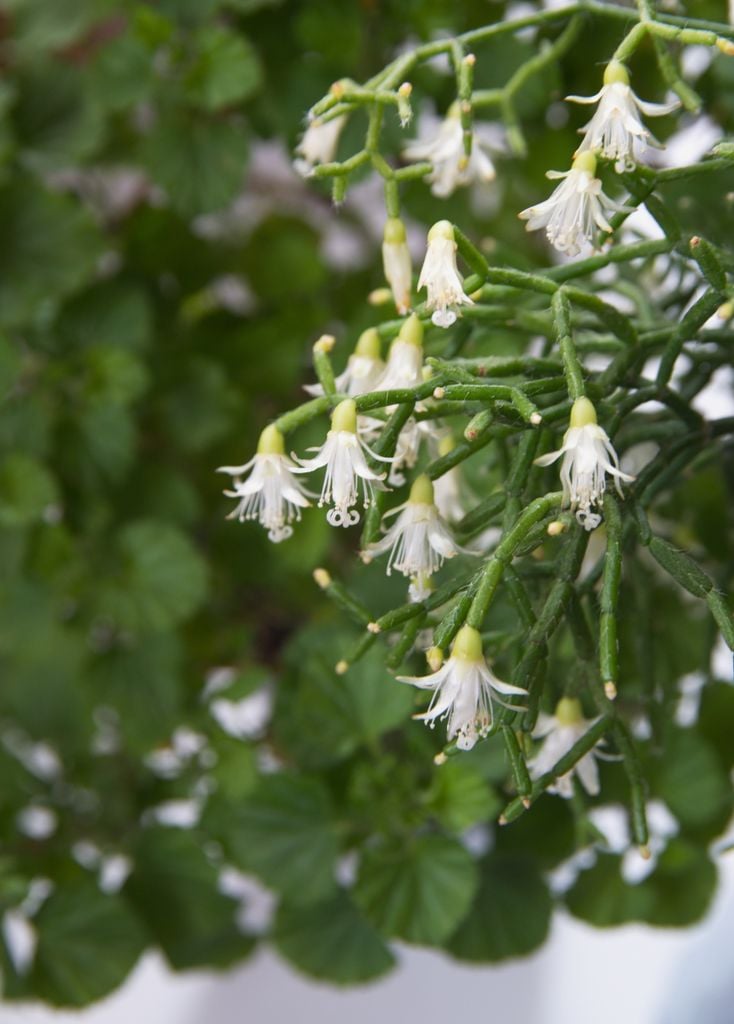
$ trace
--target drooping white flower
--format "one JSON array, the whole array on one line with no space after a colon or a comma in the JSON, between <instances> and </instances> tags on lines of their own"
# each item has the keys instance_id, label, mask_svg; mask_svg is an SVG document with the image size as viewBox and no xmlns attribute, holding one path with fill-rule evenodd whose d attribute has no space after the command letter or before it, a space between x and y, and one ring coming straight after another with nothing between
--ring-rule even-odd
<instances>
[{"instance_id":1,"label":"drooping white flower","mask_svg":"<svg viewBox=\"0 0 734 1024\"><path fill-rule=\"evenodd\" d=\"M625 207L612 200L603 193L601 181L595 175L597 162L594 153L588 150L579 153L574 159L572 167L568 172L547 171L546 176L551 179L563 179L548 199L519 213L519 217L528 221L526 227L528 231L544 228L549 242L561 252L574 256L578 254L585 244L592 242L597 229L612 232L604 211L626 211Z\"/></svg>"},{"instance_id":2,"label":"drooping white flower","mask_svg":"<svg viewBox=\"0 0 734 1024\"><path fill-rule=\"evenodd\" d=\"M629 86L629 75L624 64L612 59L605 71L602 89L595 95L587 97L573 95L565 98L570 101L584 104L599 103L598 107L591 119L581 130L585 134L578 151L599 150L604 157L615 160L615 171L632 170L648 146L663 148L642 122L640 113L653 117L667 115L681 106L678 100L662 104L646 102L639 99Z\"/></svg>"},{"instance_id":3,"label":"drooping white flower","mask_svg":"<svg viewBox=\"0 0 734 1024\"><path fill-rule=\"evenodd\" d=\"M537 778L550 771L587 731L596 720L587 720L583 715L580 701L574 698L562 698L558 703L553 716L540 714L534 737L544 739L543 745L529 764L531 776ZM573 797L573 775L576 774L587 793L592 796L599 793L599 781L594 749L581 758L568 773L556 779L548 789L566 798Z\"/></svg>"},{"instance_id":4,"label":"drooping white flower","mask_svg":"<svg viewBox=\"0 0 734 1024\"><path fill-rule=\"evenodd\" d=\"M400 681L434 691L428 711L415 717L433 726L437 719L448 716L447 737L450 741L457 736L457 746L465 751L471 749L478 739L487 735L493 723L493 699L505 707L516 708L497 696L527 695L527 690L503 682L496 678L488 666L483 654L481 636L475 628L465 625L457 634L453 644L451 656L441 668L426 677L397 677Z\"/></svg>"},{"instance_id":5,"label":"drooping white flower","mask_svg":"<svg viewBox=\"0 0 734 1024\"><path fill-rule=\"evenodd\" d=\"M384 232L382 250L383 266L385 277L389 284L398 313L402 315L407 313L411 305L412 266L410 253L407 243L405 226L400 218L390 217L386 222Z\"/></svg>"},{"instance_id":6,"label":"drooping white flower","mask_svg":"<svg viewBox=\"0 0 734 1024\"><path fill-rule=\"evenodd\" d=\"M427 292L426 309L433 310L432 321L436 326L447 328L454 324L458 315L455 311L455 306L474 303L463 291L463 279L457 270L456 255L457 246L453 227L449 221L444 220L435 223L429 231L426 255L418 282L418 290L425 288Z\"/></svg>"},{"instance_id":7,"label":"drooping white flower","mask_svg":"<svg viewBox=\"0 0 734 1024\"><path fill-rule=\"evenodd\" d=\"M460 104L456 101L449 109L437 132L433 137L414 142L404 150L404 156L411 161L429 161L433 168L427 180L431 183L431 190L434 195L444 198L450 195L457 187L470 185L475 182L491 182L496 176L495 168L485 146L474 132L471 153L467 158L464 148L464 134L461 122Z\"/></svg>"},{"instance_id":8,"label":"drooping white flower","mask_svg":"<svg viewBox=\"0 0 734 1024\"><path fill-rule=\"evenodd\" d=\"M382 484L385 474L377 474L367 466L365 451L381 461L389 463L393 460L371 453L358 434L356 407L353 399L347 399L338 404L332 414L331 428L323 445L312 450L318 452L312 459L293 458L301 465L293 471L303 473L325 468L325 476L318 505L334 504L327 514L329 525L347 527L359 523L360 513L353 507L358 503L360 480L364 507L368 507L374 499L374 487L384 489Z\"/></svg>"},{"instance_id":9,"label":"drooping white flower","mask_svg":"<svg viewBox=\"0 0 734 1024\"><path fill-rule=\"evenodd\" d=\"M621 471L617 454L603 428L598 425L595 408L587 398L578 398L572 406L569 428L566 432L560 449L535 459L535 464L543 467L552 464L562 456L561 477L564 505L575 511L577 520L589 531L595 529L601 521L601 515L592 511L592 507L601 502L606 488L606 473L612 475L618 494L622 497L620 481L631 482L636 478Z\"/></svg>"},{"instance_id":10,"label":"drooping white flower","mask_svg":"<svg viewBox=\"0 0 734 1024\"><path fill-rule=\"evenodd\" d=\"M269 425L261 434L256 455L245 465L220 467L217 471L233 475L233 490L223 491L226 496L239 499L237 506L226 518L242 521L256 519L268 530L268 539L277 543L290 537L293 532L291 521L301 519L301 509L310 505L308 499L309 493L293 475L298 469L285 453L283 434L273 425ZM243 481L242 476L249 471L249 478Z\"/></svg>"},{"instance_id":11,"label":"drooping white flower","mask_svg":"<svg viewBox=\"0 0 734 1024\"><path fill-rule=\"evenodd\" d=\"M330 162L334 159L340 135L346 123L347 115L341 115L327 121L315 119L309 123L296 149L299 158L294 161L294 166L298 173L305 177L309 176L316 165Z\"/></svg>"},{"instance_id":12,"label":"drooping white flower","mask_svg":"<svg viewBox=\"0 0 734 1024\"><path fill-rule=\"evenodd\" d=\"M422 383L423 351L422 347L424 331L423 326L416 314L411 314L403 323L398 334L391 344L384 372L375 385L375 389L380 391L415 387Z\"/></svg>"},{"instance_id":13,"label":"drooping white flower","mask_svg":"<svg viewBox=\"0 0 734 1024\"><path fill-rule=\"evenodd\" d=\"M381 345L379 335L375 328L368 328L360 336L353 352L349 357L345 371L335 378L335 385L338 393L354 397L374 390L385 369L385 364L381 358ZM317 383L310 385L304 385L304 389L309 395L320 396L324 394L323 386Z\"/></svg>"},{"instance_id":14,"label":"drooping white flower","mask_svg":"<svg viewBox=\"0 0 734 1024\"><path fill-rule=\"evenodd\" d=\"M433 486L427 475L420 475L412 485L408 501L387 513L383 519L397 515L397 519L387 531L382 539L370 545L362 557L367 561L389 551L387 575L391 575L393 568L407 577L414 577L413 589L415 593L424 593L429 579L441 566L445 560L453 557L463 549L457 544L435 505Z\"/></svg>"}]
</instances>

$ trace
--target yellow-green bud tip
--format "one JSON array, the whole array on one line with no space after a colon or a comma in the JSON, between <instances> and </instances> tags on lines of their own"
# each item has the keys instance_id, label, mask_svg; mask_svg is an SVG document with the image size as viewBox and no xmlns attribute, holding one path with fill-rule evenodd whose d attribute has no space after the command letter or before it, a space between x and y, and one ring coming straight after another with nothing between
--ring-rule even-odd
<instances>
[{"instance_id":1,"label":"yellow-green bud tip","mask_svg":"<svg viewBox=\"0 0 734 1024\"><path fill-rule=\"evenodd\" d=\"M449 433L440 438L438 451L440 456L444 456L453 451L456 446L456 442L453 434Z\"/></svg>"},{"instance_id":2,"label":"yellow-green bud tip","mask_svg":"<svg viewBox=\"0 0 734 1024\"><path fill-rule=\"evenodd\" d=\"M285 453L285 448L283 435L276 426L271 424L262 431L258 442L257 453L264 455L281 455Z\"/></svg>"},{"instance_id":3,"label":"yellow-green bud tip","mask_svg":"<svg viewBox=\"0 0 734 1024\"><path fill-rule=\"evenodd\" d=\"M442 666L444 659L444 654L442 649L437 646L431 646L426 653L426 661L433 672L438 671Z\"/></svg>"},{"instance_id":4,"label":"yellow-green bud tip","mask_svg":"<svg viewBox=\"0 0 734 1024\"><path fill-rule=\"evenodd\" d=\"M594 176L596 172L597 160L595 153L589 150L585 150L575 155L572 166L574 170L585 171Z\"/></svg>"},{"instance_id":5,"label":"yellow-green bud tip","mask_svg":"<svg viewBox=\"0 0 734 1024\"><path fill-rule=\"evenodd\" d=\"M423 342L424 329L420 320L416 314L411 314L403 323L396 340L400 340L407 343L415 345L417 347L421 347Z\"/></svg>"},{"instance_id":6,"label":"yellow-green bud tip","mask_svg":"<svg viewBox=\"0 0 734 1024\"><path fill-rule=\"evenodd\" d=\"M564 697L558 702L555 712L555 716L561 726L569 726L576 725L583 720L583 715L582 706L579 700L575 698Z\"/></svg>"},{"instance_id":7,"label":"yellow-green bud tip","mask_svg":"<svg viewBox=\"0 0 734 1024\"><path fill-rule=\"evenodd\" d=\"M460 102L457 100L452 103L448 109L447 114L447 118L452 119L459 119L461 116L461 111Z\"/></svg>"},{"instance_id":8,"label":"yellow-green bud tip","mask_svg":"<svg viewBox=\"0 0 734 1024\"><path fill-rule=\"evenodd\" d=\"M324 334L313 344L313 351L316 353L327 353L331 352L335 345L336 341L334 335Z\"/></svg>"},{"instance_id":9,"label":"yellow-green bud tip","mask_svg":"<svg viewBox=\"0 0 734 1024\"><path fill-rule=\"evenodd\" d=\"M613 681L609 680L604 683L604 693L608 700L612 701L616 699L617 695L617 689L616 685Z\"/></svg>"},{"instance_id":10,"label":"yellow-green bud tip","mask_svg":"<svg viewBox=\"0 0 734 1024\"><path fill-rule=\"evenodd\" d=\"M434 503L434 490L433 485L429 477L425 474L420 474L412 484L408 500L412 503L431 505Z\"/></svg>"},{"instance_id":11,"label":"yellow-green bud tip","mask_svg":"<svg viewBox=\"0 0 734 1024\"><path fill-rule=\"evenodd\" d=\"M448 759L446 754L444 752L440 752L434 755L433 762L435 766L441 766L446 763Z\"/></svg>"},{"instance_id":12,"label":"yellow-green bud tip","mask_svg":"<svg viewBox=\"0 0 734 1024\"><path fill-rule=\"evenodd\" d=\"M570 418L570 428L579 428L597 424L597 416L595 408L593 404L588 398L583 397L574 401L571 411Z\"/></svg>"},{"instance_id":13,"label":"yellow-green bud tip","mask_svg":"<svg viewBox=\"0 0 734 1024\"><path fill-rule=\"evenodd\" d=\"M316 568L313 572L313 577L316 583L320 588L325 590L331 583L331 577L328 571L323 568Z\"/></svg>"},{"instance_id":14,"label":"yellow-green bud tip","mask_svg":"<svg viewBox=\"0 0 734 1024\"><path fill-rule=\"evenodd\" d=\"M455 241L455 235L454 228L450 221L446 220L442 220L435 223L430 229L428 233L427 239L429 243L438 239L443 239Z\"/></svg>"},{"instance_id":15,"label":"yellow-green bud tip","mask_svg":"<svg viewBox=\"0 0 734 1024\"><path fill-rule=\"evenodd\" d=\"M401 219L396 217L392 217L387 219L384 230L384 242L388 244L402 244L406 242L406 231L405 226Z\"/></svg>"},{"instance_id":16,"label":"yellow-green bud tip","mask_svg":"<svg viewBox=\"0 0 734 1024\"><path fill-rule=\"evenodd\" d=\"M373 290L368 295L368 301L371 306L382 306L392 301L392 293L390 288L382 287Z\"/></svg>"},{"instance_id":17,"label":"yellow-green bud tip","mask_svg":"<svg viewBox=\"0 0 734 1024\"><path fill-rule=\"evenodd\" d=\"M606 67L603 78L604 85L609 85L617 83L621 83L625 85L629 85L629 74L624 64L613 59Z\"/></svg>"},{"instance_id":18,"label":"yellow-green bud tip","mask_svg":"<svg viewBox=\"0 0 734 1024\"><path fill-rule=\"evenodd\" d=\"M379 334L376 328L372 327L365 330L360 336L354 349L354 354L360 356L375 360L379 360L381 356L381 342Z\"/></svg>"},{"instance_id":19,"label":"yellow-green bud tip","mask_svg":"<svg viewBox=\"0 0 734 1024\"><path fill-rule=\"evenodd\" d=\"M461 628L457 634L452 647L452 656L464 661L475 662L483 660L483 650L481 636L479 631L470 626L466 625Z\"/></svg>"},{"instance_id":20,"label":"yellow-green bud tip","mask_svg":"<svg viewBox=\"0 0 734 1024\"><path fill-rule=\"evenodd\" d=\"M351 399L346 399L338 404L333 411L331 419L332 430L337 431L343 431L351 433L356 433L357 425L357 415L355 402Z\"/></svg>"},{"instance_id":21,"label":"yellow-green bud tip","mask_svg":"<svg viewBox=\"0 0 734 1024\"><path fill-rule=\"evenodd\" d=\"M335 672L339 675L343 675L347 672L349 667L349 663L345 659L341 659L336 663L335 668Z\"/></svg>"}]
</instances>

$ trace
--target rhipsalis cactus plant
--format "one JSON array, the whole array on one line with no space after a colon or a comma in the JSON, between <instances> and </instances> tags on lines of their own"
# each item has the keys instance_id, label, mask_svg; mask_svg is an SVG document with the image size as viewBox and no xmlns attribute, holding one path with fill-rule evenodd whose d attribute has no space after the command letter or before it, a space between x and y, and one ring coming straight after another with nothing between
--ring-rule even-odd
<instances>
[{"instance_id":1,"label":"rhipsalis cactus plant","mask_svg":"<svg viewBox=\"0 0 734 1024\"><path fill-rule=\"evenodd\" d=\"M732 58L731 29L653 12L643 1L636 12L603 3L540 11L406 51L362 85L340 80L311 109L299 153L313 152L308 177L331 182L340 203L367 167L385 183L383 267L390 290L371 319L370 344L344 336L315 362L319 397L280 414L272 427L297 450L306 424L326 436L314 459L293 456L303 471L325 471L320 504L333 502L329 523L355 527L353 540L334 548L315 580L362 632L348 648L326 641L335 675L329 700L346 702L368 657L384 700L407 706L401 736L372 742L372 763L351 781L379 802L380 764L432 781L402 821L348 825L361 859L353 897L384 936L439 942L478 960L498 939L480 935L481 897L464 873L466 853L449 835L430 794L445 791L447 817L491 778L496 804L465 820L506 826L480 867L489 893L502 883L503 851L526 847L544 863L546 822L573 818L577 848L597 844L597 861L566 894L570 907L597 924L637 918L669 924L686 918L665 896L675 857L692 857L678 882L710 893L714 869L693 835L721 832L731 809L730 754L720 763L708 731L678 725L679 682L692 669L708 679L711 646L696 639L697 630L734 650L734 621L724 588L732 569L710 557L702 537L689 553L685 526L722 459L730 460L734 415L711 408L711 380L731 360L734 263L730 232L717 225L692 233L677 221L687 182L707 183L731 229L734 147L724 140L699 159L663 163L647 120L663 116L665 136L701 104L677 68L681 48L695 44ZM591 97L567 96L568 101L597 105L566 165L552 194L517 212L529 231L544 230L530 261L512 257L517 232L478 237L471 214L442 202L460 188L512 203L511 179L519 160L542 171L522 117L522 90L561 62L591 21L610 21L622 32ZM630 843L650 858L646 805L663 799L678 818L679 833L643 883L628 887L594 825L594 807L612 802L627 807ZM409 142L410 105L420 106L425 64L443 58L453 79L446 119L420 142ZM522 30L532 30L535 53L498 88L478 89L485 45ZM434 220L423 243L401 195L420 181L437 197L420 205ZM675 654L664 655L657 645L658 616L681 616ZM483 147L482 120L491 110L506 135L492 161ZM699 820L675 781L719 793ZM629 84L640 62L647 62L647 81L666 102L643 102ZM294 484L284 480L275 540L288 525ZM436 920L417 905L420 876L435 889ZM592 898L592 881L615 892L611 915ZM436 489L451 482L451 519L437 507ZM424 743L407 709L435 731ZM261 521L273 534L273 518L263 500ZM521 838L511 838L523 813L529 823ZM341 377L331 369L331 355L348 365ZM696 223L695 197L686 202L686 219ZM353 367L371 359L356 388ZM405 699L405 683L430 692ZM720 698L704 685L701 707ZM237 485L243 498L257 486L253 480ZM549 117L575 117L556 103ZM525 914L531 898L524 891L516 913ZM718 783L706 778L705 761L716 768ZM563 799L534 807L545 792ZM409 233L418 274L412 278Z\"/></svg>"}]
</instances>

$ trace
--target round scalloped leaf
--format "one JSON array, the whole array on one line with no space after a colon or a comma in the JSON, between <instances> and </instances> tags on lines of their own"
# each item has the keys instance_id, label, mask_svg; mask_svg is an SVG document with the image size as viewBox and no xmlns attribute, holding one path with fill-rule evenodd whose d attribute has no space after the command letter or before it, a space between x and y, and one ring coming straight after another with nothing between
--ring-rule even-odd
<instances>
[{"instance_id":1,"label":"round scalloped leaf","mask_svg":"<svg viewBox=\"0 0 734 1024\"><path fill-rule=\"evenodd\" d=\"M389 971L395 965L395 959L377 932L365 919L346 893L339 892L329 900L305 907L282 904L277 914L274 935L275 944L280 953L296 967L311 976L340 985L354 984L371 980Z\"/></svg>"},{"instance_id":2,"label":"round scalloped leaf","mask_svg":"<svg viewBox=\"0 0 734 1024\"><path fill-rule=\"evenodd\" d=\"M477 888L478 876L476 864L463 846L454 840L438 835L424 835L414 839L396 840L368 849L364 852L354 896L366 915L384 935L420 944L438 944L450 935L469 908Z\"/></svg>"},{"instance_id":3,"label":"round scalloped leaf","mask_svg":"<svg viewBox=\"0 0 734 1024\"><path fill-rule=\"evenodd\" d=\"M470 962L495 962L530 953L541 945L547 936L550 925L552 910L551 895L536 864L529 859L514 856L492 855L483 860L479 890L469 913L447 944L448 951L458 959Z\"/></svg>"}]
</instances>

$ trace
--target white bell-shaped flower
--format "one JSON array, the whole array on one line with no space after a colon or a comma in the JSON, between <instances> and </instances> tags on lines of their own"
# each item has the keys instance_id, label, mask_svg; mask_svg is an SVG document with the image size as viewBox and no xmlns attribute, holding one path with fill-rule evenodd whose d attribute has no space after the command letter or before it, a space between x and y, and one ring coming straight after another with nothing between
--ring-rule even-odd
<instances>
[{"instance_id":1,"label":"white bell-shaped flower","mask_svg":"<svg viewBox=\"0 0 734 1024\"><path fill-rule=\"evenodd\" d=\"M301 509L310 505L308 498L309 494L293 474L299 470L285 453L283 435L273 424L264 429L260 437L256 455L245 465L220 467L217 471L233 475L233 490L226 490L224 495L239 499L238 504L227 518L242 521L256 519L268 530L269 539L276 543L291 537L293 530L290 522L301 519ZM246 481L240 478L249 471L249 477Z\"/></svg>"},{"instance_id":2,"label":"white bell-shaped flower","mask_svg":"<svg viewBox=\"0 0 734 1024\"><path fill-rule=\"evenodd\" d=\"M325 476L318 505L334 504L327 514L329 525L347 527L359 523L360 515L355 506L358 502L361 483L363 505L366 509L374 500L374 487L384 489L382 484L385 474L377 474L366 464L365 451L380 461L389 462L393 460L372 453L357 433L357 415L354 400L348 398L337 405L332 414L331 428L324 443L320 448L309 449L317 453L314 458L306 459L295 458L300 465L293 472L303 473L325 468Z\"/></svg>"},{"instance_id":3,"label":"white bell-shaped flower","mask_svg":"<svg viewBox=\"0 0 734 1024\"><path fill-rule=\"evenodd\" d=\"M431 163L433 168L427 180L431 183L431 190L434 195L444 198L452 194L456 188L479 182L488 183L496 177L495 169L486 147L475 131L473 135L471 154L467 157L464 148L464 136L459 102L455 102L449 109L436 134L414 142L404 150L404 156L411 161L426 161Z\"/></svg>"},{"instance_id":4,"label":"white bell-shaped flower","mask_svg":"<svg viewBox=\"0 0 734 1024\"><path fill-rule=\"evenodd\" d=\"M385 364L381 357L381 345L379 335L375 328L368 328L360 336L343 372L335 378L335 385L338 393L354 397L373 391L385 370ZM322 384L304 385L304 389L309 395L321 396L325 393Z\"/></svg>"},{"instance_id":5,"label":"white bell-shaped flower","mask_svg":"<svg viewBox=\"0 0 734 1024\"><path fill-rule=\"evenodd\" d=\"M653 117L666 115L676 110L681 105L678 100L662 104L646 102L639 99L630 87L628 69L620 62L612 60L605 70L603 87L596 95L587 97L573 95L565 98L569 101L584 104L599 103L591 120L580 130L585 133L578 152L599 150L603 156L615 161L615 170L619 173L633 168L648 146L663 148L643 123L640 114Z\"/></svg>"},{"instance_id":6,"label":"white bell-shaped flower","mask_svg":"<svg viewBox=\"0 0 734 1024\"><path fill-rule=\"evenodd\" d=\"M391 344L384 372L375 385L375 389L380 391L415 387L423 382L423 326L417 315L411 314L403 323L399 332Z\"/></svg>"},{"instance_id":7,"label":"white bell-shaped flower","mask_svg":"<svg viewBox=\"0 0 734 1024\"><path fill-rule=\"evenodd\" d=\"M618 493L622 496L620 481L631 482L636 478L621 471L617 454L603 428L598 425L595 407L587 398L578 398L572 406L569 428L566 432L560 449L535 459L535 464L542 467L550 465L562 457L561 474L564 505L575 511L577 520L589 531L595 529L601 522L601 515L592 511L592 507L600 503L606 488L606 473L612 476Z\"/></svg>"},{"instance_id":8,"label":"white bell-shaped flower","mask_svg":"<svg viewBox=\"0 0 734 1024\"><path fill-rule=\"evenodd\" d=\"M603 193L601 180L595 177L597 160L593 152L584 150L576 155L571 169L566 172L548 171L546 176L551 179L563 179L548 199L519 213L520 218L528 221L526 226L528 231L545 229L548 240L558 250L571 256L578 255L585 244L591 243L598 229L608 232L613 231L605 213L609 211L627 211L626 207L615 202Z\"/></svg>"},{"instance_id":9,"label":"white bell-shaped flower","mask_svg":"<svg viewBox=\"0 0 734 1024\"><path fill-rule=\"evenodd\" d=\"M305 177L310 175L316 165L331 162L335 156L340 135L347 121L347 115L341 115L327 121L315 119L310 122L296 148L297 158L294 162L294 166L298 173Z\"/></svg>"},{"instance_id":10,"label":"white bell-shaped flower","mask_svg":"<svg viewBox=\"0 0 734 1024\"><path fill-rule=\"evenodd\" d=\"M396 217L390 217L386 222L383 239L382 250L383 266L385 277L390 287L397 310L400 315L406 314L411 306L412 264L408 246L405 227L401 219Z\"/></svg>"},{"instance_id":11,"label":"white bell-shaped flower","mask_svg":"<svg viewBox=\"0 0 734 1024\"><path fill-rule=\"evenodd\" d=\"M426 255L418 282L418 290L425 288L427 292L426 305L427 309L432 310L432 322L437 326L448 328L458 319L455 307L465 304L473 304L472 300L463 292L463 280L457 268L456 255L457 246L453 227L449 221L444 220L435 223L429 231Z\"/></svg>"},{"instance_id":12,"label":"white bell-shaped flower","mask_svg":"<svg viewBox=\"0 0 734 1024\"><path fill-rule=\"evenodd\" d=\"M566 755L597 719L587 720L583 715L581 704L578 699L565 697L558 702L554 715L540 715L533 736L544 740L540 749L529 764L531 776L537 778L550 771L561 758ZM577 775L588 795L598 795L600 787L595 753L593 749L581 758L569 772L555 780L548 790L569 799L573 794L573 775Z\"/></svg>"},{"instance_id":13,"label":"white bell-shaped flower","mask_svg":"<svg viewBox=\"0 0 734 1024\"><path fill-rule=\"evenodd\" d=\"M434 501L433 485L427 475L421 475L413 482L407 502L386 513L383 520L397 515L397 519L380 540L371 544L363 555L365 561L389 552L387 576L395 569L406 577L415 577L414 590L422 592L428 580L442 565L445 559L450 559L463 550L457 543L439 513Z\"/></svg>"},{"instance_id":14,"label":"white bell-shaped flower","mask_svg":"<svg viewBox=\"0 0 734 1024\"><path fill-rule=\"evenodd\" d=\"M523 710L503 700L500 696L526 696L527 690L503 682L495 677L484 658L480 632L467 624L459 630L453 643L451 656L441 668L426 677L398 677L400 681L434 691L428 711L415 717L433 726L438 718L448 717L447 740L457 737L457 747L466 750L472 749L478 739L487 735L493 724L493 700L515 710Z\"/></svg>"}]
</instances>

